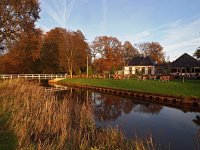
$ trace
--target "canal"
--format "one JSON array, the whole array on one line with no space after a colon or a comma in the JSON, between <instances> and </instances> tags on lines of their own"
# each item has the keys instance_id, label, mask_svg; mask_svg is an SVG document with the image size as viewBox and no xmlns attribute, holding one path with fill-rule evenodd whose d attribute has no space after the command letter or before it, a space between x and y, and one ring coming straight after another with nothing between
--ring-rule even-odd
<instances>
[{"instance_id":1,"label":"canal","mask_svg":"<svg viewBox=\"0 0 200 150\"><path fill-rule=\"evenodd\" d=\"M200 149L199 145L200 135L200 112L197 110L189 110L185 108L175 108L168 106L164 106L160 104L146 102L145 100L123 97L102 93L91 91L86 91L79 89L71 89L69 88L62 91L56 91L55 94L62 100L63 97L67 97L78 100L82 102L87 101L93 105L93 109L96 127L101 128L117 128L123 132L127 138L134 138L136 137L145 138L151 135L157 146L161 149L183 150L196 149Z\"/></svg>"}]
</instances>

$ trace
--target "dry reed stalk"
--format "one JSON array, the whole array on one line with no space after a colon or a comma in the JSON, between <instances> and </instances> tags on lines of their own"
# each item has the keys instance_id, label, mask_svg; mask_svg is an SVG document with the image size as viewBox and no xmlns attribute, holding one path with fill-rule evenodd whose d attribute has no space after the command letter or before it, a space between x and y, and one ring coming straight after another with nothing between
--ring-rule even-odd
<instances>
[{"instance_id":1,"label":"dry reed stalk","mask_svg":"<svg viewBox=\"0 0 200 150\"><path fill-rule=\"evenodd\" d=\"M0 83L0 98L4 113L5 112L9 112L11 116L10 118L9 125L10 129L15 133L18 138L18 149L36 149L40 150L51 149L81 149L79 150L96 149L142 149L153 148L153 143L151 139L147 144L143 141L139 139L133 141L127 140L121 132L116 129L96 129L95 126L93 108L89 101L84 102L80 102L79 99L72 99L72 97L66 97L62 100L58 100L56 96L52 94L47 94L42 87L36 84L30 84L30 82L19 80L10 80Z\"/></svg>"},{"instance_id":2,"label":"dry reed stalk","mask_svg":"<svg viewBox=\"0 0 200 150\"><path fill-rule=\"evenodd\" d=\"M80 136L75 140L79 139L78 143L84 143L82 139L83 135L79 131L86 130L87 126L94 124L92 116L89 111L93 109L88 109L89 106L85 106L85 104L75 103L67 98L61 101L57 100L57 97L53 95L50 95L44 92L43 88L42 88L35 84L31 84L25 81L17 80L13 81L6 81L2 83L0 88L3 107L5 112L10 112L11 116L9 124L10 128L14 131L18 138L19 148L28 147L33 147L33 145L39 149L46 147L53 147L57 149L62 149L65 145L67 139L72 139L71 134L73 126L76 135Z\"/></svg>"}]
</instances>

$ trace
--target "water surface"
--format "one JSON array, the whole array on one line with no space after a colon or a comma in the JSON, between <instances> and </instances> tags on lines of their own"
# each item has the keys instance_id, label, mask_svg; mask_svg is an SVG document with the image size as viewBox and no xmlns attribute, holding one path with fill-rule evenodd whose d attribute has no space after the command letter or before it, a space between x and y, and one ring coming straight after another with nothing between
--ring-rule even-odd
<instances>
[{"instance_id":1,"label":"water surface","mask_svg":"<svg viewBox=\"0 0 200 150\"><path fill-rule=\"evenodd\" d=\"M68 89L70 90L60 92L56 92L61 100L65 96L71 96L71 98L78 99L81 101L89 101L94 107L94 116L97 127L106 128L113 127L117 128L123 132L127 138L144 137L151 135L158 145L162 145L160 147L161 149L184 150L198 149L198 141L200 138L200 117L197 116L200 115L198 111L184 109L182 108L175 108L154 103L150 103L140 99L129 98L106 94L97 92L89 91L85 91L78 89Z\"/></svg>"}]
</instances>

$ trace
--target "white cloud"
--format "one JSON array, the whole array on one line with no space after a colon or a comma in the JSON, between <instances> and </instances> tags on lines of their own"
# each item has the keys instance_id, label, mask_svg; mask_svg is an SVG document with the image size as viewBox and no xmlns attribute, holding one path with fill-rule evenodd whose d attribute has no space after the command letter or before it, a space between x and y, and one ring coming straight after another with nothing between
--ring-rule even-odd
<instances>
[{"instance_id":1,"label":"white cloud","mask_svg":"<svg viewBox=\"0 0 200 150\"><path fill-rule=\"evenodd\" d=\"M71 0L68 4L66 1L64 12L65 15L63 17L65 23L67 23L68 22L70 17L71 17L72 11L73 11L76 0Z\"/></svg>"},{"instance_id":2,"label":"white cloud","mask_svg":"<svg viewBox=\"0 0 200 150\"><path fill-rule=\"evenodd\" d=\"M42 0L42 6L41 4L42 8L42 13L45 13L52 19L61 27L66 27L66 23L70 20L69 19L71 16L72 11L73 11L76 0L65 0L63 4L63 0Z\"/></svg>"},{"instance_id":3,"label":"white cloud","mask_svg":"<svg viewBox=\"0 0 200 150\"><path fill-rule=\"evenodd\" d=\"M166 55L170 57L170 60L173 60L178 57L184 53L188 53L192 55L194 52L196 48L200 46L200 17L193 17L192 19L184 20L179 19L169 23L160 26L156 28L146 30L142 32L133 35L125 37L132 42L135 43L156 41L162 43L160 44L164 47L164 51L166 52Z\"/></svg>"},{"instance_id":4,"label":"white cloud","mask_svg":"<svg viewBox=\"0 0 200 150\"><path fill-rule=\"evenodd\" d=\"M144 41L152 37L153 35L152 34L152 30L148 30L144 31L134 35L135 36L127 36L127 39L132 39L130 40L138 43L142 41Z\"/></svg>"},{"instance_id":5,"label":"white cloud","mask_svg":"<svg viewBox=\"0 0 200 150\"><path fill-rule=\"evenodd\" d=\"M36 23L38 28L42 29L45 33L46 32L50 30L50 28L42 24L38 23Z\"/></svg>"},{"instance_id":6,"label":"white cloud","mask_svg":"<svg viewBox=\"0 0 200 150\"><path fill-rule=\"evenodd\" d=\"M177 58L184 53L189 53L187 54L193 55L194 52L199 45L200 47L200 37L198 38L194 38L190 40L181 42L173 43L175 44L169 44L164 46L165 48L166 51L167 49L167 54L169 55L171 60L173 60Z\"/></svg>"},{"instance_id":7,"label":"white cloud","mask_svg":"<svg viewBox=\"0 0 200 150\"><path fill-rule=\"evenodd\" d=\"M200 18L193 20L190 22L182 22L177 26L173 28L166 29L164 32L165 33L163 37L160 42L162 43L168 55L170 56L171 60L173 60L181 55L181 54L186 53L193 54L195 50L199 45L200 47L200 36L199 32L200 22Z\"/></svg>"},{"instance_id":8,"label":"white cloud","mask_svg":"<svg viewBox=\"0 0 200 150\"><path fill-rule=\"evenodd\" d=\"M189 39L195 37L193 36L197 35L200 24L200 18L199 20L195 20L191 22L187 23L181 23L177 26L173 28L166 29L165 32L166 33L165 37L166 39L179 40Z\"/></svg>"}]
</instances>

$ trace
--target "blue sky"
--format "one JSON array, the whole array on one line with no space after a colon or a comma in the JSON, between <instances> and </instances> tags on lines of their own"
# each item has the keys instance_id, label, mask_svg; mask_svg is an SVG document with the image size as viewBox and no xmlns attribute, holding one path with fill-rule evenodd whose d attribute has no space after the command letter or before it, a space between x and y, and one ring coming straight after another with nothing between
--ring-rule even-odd
<instances>
[{"instance_id":1,"label":"blue sky","mask_svg":"<svg viewBox=\"0 0 200 150\"><path fill-rule=\"evenodd\" d=\"M42 28L45 32L55 27L63 27L72 30L80 29L84 34L89 44L95 37L104 35L117 37L121 41L123 42L127 40L133 44L143 42L149 42L154 41L158 42L163 46L167 56L169 56L171 61L175 59L186 52L192 55L198 46L200 46L200 0L40 0L42 10L40 14L41 18L37 23L37 27Z\"/></svg>"}]
</instances>

